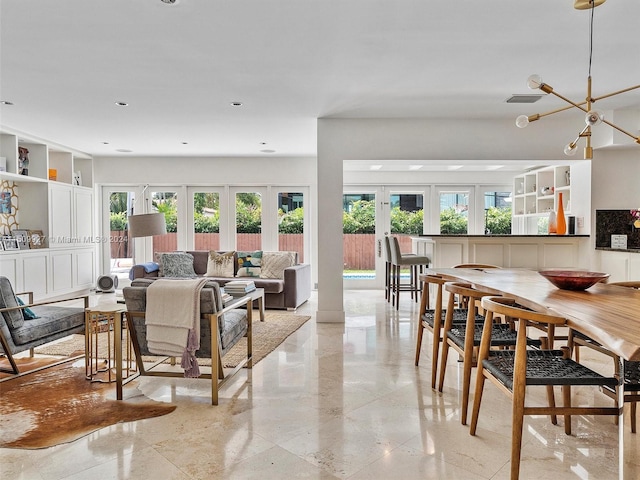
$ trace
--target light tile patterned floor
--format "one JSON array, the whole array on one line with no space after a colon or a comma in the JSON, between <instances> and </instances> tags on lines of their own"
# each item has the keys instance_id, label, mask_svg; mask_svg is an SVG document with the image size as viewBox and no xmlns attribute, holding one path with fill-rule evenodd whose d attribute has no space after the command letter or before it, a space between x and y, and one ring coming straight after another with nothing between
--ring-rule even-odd
<instances>
[{"instance_id":1,"label":"light tile patterned floor","mask_svg":"<svg viewBox=\"0 0 640 480\"><path fill-rule=\"evenodd\" d=\"M430 390L430 335L426 339L419 368L413 365L418 304L402 298L399 313L389 307L380 291L354 291L345 293L346 325L316 324L313 318L250 372L243 371L221 393L220 406L210 406L207 380L144 378L127 387L126 396L142 394L157 400L177 403L178 409L168 416L108 427L70 444L36 451L0 449L0 475L4 480L151 479L357 479L509 479L510 425L510 403L491 384L486 385L477 437L471 437L459 421L460 365L451 354L444 393L440 395ZM547 418L537 417L527 421L523 448L521 478L588 479L618 479L618 430L610 418L573 417L573 435L567 438L561 426L552 426ZM636 472L628 478L640 478L640 434L631 435L627 424L625 435L626 454ZM597 392L576 391L578 402L607 404L610 400ZM609 360L582 352L597 368L609 368ZM315 297L298 311L314 315L317 307ZM107 294L95 301L113 301Z\"/></svg>"}]
</instances>

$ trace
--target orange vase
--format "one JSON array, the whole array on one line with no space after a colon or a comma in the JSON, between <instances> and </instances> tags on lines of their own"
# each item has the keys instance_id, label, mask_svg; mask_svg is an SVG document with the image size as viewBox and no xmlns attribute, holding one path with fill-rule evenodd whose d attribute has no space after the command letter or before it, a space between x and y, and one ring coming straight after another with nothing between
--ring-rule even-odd
<instances>
[{"instance_id":1,"label":"orange vase","mask_svg":"<svg viewBox=\"0 0 640 480\"><path fill-rule=\"evenodd\" d=\"M565 235L567 230L566 220L564 212L563 201L563 196L562 192L558 192L558 206L556 218L556 233L559 235Z\"/></svg>"}]
</instances>

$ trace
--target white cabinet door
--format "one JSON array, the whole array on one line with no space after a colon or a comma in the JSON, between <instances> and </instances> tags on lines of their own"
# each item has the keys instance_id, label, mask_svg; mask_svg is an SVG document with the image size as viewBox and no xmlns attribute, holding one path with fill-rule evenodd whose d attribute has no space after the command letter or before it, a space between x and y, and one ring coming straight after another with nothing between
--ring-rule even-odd
<instances>
[{"instance_id":1,"label":"white cabinet door","mask_svg":"<svg viewBox=\"0 0 640 480\"><path fill-rule=\"evenodd\" d=\"M25 252L20 255L20 259L22 264L23 278L23 284L22 286L24 291L33 291L35 300L45 297L48 292L48 273L49 254L45 251L41 252Z\"/></svg>"},{"instance_id":2,"label":"white cabinet door","mask_svg":"<svg viewBox=\"0 0 640 480\"><path fill-rule=\"evenodd\" d=\"M73 286L73 262L74 250L65 250L63 251L53 251L50 253L52 277L52 284L51 293L65 293L72 290Z\"/></svg>"},{"instance_id":3,"label":"white cabinet door","mask_svg":"<svg viewBox=\"0 0 640 480\"><path fill-rule=\"evenodd\" d=\"M74 219L74 234L80 244L89 244L93 242L93 192L87 189L74 187L74 208L75 212Z\"/></svg>"},{"instance_id":4,"label":"white cabinet door","mask_svg":"<svg viewBox=\"0 0 640 480\"><path fill-rule=\"evenodd\" d=\"M71 245L75 241L73 237L73 204L72 187L68 185L49 183L49 190L50 238L49 245L51 248L62 247Z\"/></svg>"},{"instance_id":5,"label":"white cabinet door","mask_svg":"<svg viewBox=\"0 0 640 480\"><path fill-rule=\"evenodd\" d=\"M91 249L84 249L75 251L75 271L74 286L77 288L92 288L96 279L95 270L95 248Z\"/></svg>"},{"instance_id":6,"label":"white cabinet door","mask_svg":"<svg viewBox=\"0 0 640 480\"><path fill-rule=\"evenodd\" d=\"M19 255L10 255L5 253L0 255L0 275L8 278L15 291L21 292L24 291L22 280L22 271L19 265Z\"/></svg>"}]
</instances>

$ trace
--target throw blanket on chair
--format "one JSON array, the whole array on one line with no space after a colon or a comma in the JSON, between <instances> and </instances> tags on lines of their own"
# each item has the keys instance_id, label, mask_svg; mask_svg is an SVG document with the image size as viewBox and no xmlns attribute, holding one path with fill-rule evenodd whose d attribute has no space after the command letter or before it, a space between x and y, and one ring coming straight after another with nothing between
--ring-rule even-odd
<instances>
[{"instance_id":1,"label":"throw blanket on chair","mask_svg":"<svg viewBox=\"0 0 640 480\"><path fill-rule=\"evenodd\" d=\"M147 328L147 344L151 353L176 357L181 357L181 365L185 370L185 377L198 377L200 373L195 353L200 348L200 292L207 281L206 277L196 279L159 279L153 282L147 289L145 324Z\"/></svg>"}]
</instances>

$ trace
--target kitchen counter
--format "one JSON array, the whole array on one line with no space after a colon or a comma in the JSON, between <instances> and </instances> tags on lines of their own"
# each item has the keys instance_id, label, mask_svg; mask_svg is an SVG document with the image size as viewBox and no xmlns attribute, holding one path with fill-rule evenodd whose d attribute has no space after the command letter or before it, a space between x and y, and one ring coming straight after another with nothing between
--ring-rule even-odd
<instances>
[{"instance_id":1,"label":"kitchen counter","mask_svg":"<svg viewBox=\"0 0 640 480\"><path fill-rule=\"evenodd\" d=\"M490 264L508 268L528 268L537 270L547 268L589 268L589 252L591 248L589 235L443 235L437 234L412 237L413 251L418 254L428 256L431 260L431 266L438 268L448 268L461 263L477 263Z\"/></svg>"}]
</instances>

